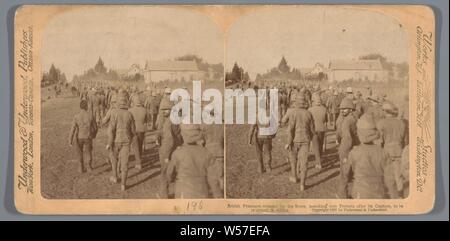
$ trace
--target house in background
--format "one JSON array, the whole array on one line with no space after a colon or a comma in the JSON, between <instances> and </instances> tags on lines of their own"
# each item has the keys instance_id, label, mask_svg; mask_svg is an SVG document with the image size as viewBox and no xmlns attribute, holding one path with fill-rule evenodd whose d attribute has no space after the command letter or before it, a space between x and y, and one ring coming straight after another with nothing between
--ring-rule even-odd
<instances>
[{"instance_id":1,"label":"house in background","mask_svg":"<svg viewBox=\"0 0 450 241\"><path fill-rule=\"evenodd\" d=\"M204 71L200 71L195 61L183 61L166 60L162 61L147 61L144 69L142 72L144 76L145 82L148 84L153 82L170 81L182 81L203 80L205 75Z\"/></svg>"},{"instance_id":2,"label":"house in background","mask_svg":"<svg viewBox=\"0 0 450 241\"><path fill-rule=\"evenodd\" d=\"M348 80L359 81L364 81L385 82L388 80L387 71L383 69L380 60L335 60L330 62L327 75L330 82L339 82Z\"/></svg>"}]
</instances>

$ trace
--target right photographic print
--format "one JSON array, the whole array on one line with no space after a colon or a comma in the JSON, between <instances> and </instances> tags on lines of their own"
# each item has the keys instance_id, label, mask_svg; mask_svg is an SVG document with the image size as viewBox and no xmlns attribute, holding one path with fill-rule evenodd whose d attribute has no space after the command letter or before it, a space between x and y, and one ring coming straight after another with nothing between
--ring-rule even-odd
<instances>
[{"instance_id":1,"label":"right photographic print","mask_svg":"<svg viewBox=\"0 0 450 241\"><path fill-rule=\"evenodd\" d=\"M240 90L244 92L248 89L258 90L265 89L269 100L269 89L278 89L276 118L278 125L276 133L265 133L260 131L265 123L226 125L226 198L237 199L396 199L407 198L409 193L409 87L409 56L408 35L402 24L395 19L379 12L354 8L326 6L314 6L300 7L290 6L251 11L234 22L227 35L225 67L225 84L227 89ZM268 104L266 112L274 112Z\"/></svg>"}]
</instances>

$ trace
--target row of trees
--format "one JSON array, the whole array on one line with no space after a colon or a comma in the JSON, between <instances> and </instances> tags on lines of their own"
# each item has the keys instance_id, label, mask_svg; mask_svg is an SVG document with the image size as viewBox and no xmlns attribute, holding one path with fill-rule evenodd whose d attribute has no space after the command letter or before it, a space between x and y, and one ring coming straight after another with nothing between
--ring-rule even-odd
<instances>
[{"instance_id":1,"label":"row of trees","mask_svg":"<svg viewBox=\"0 0 450 241\"><path fill-rule=\"evenodd\" d=\"M299 80L302 78L302 74L300 70L296 68L291 68L288 64L284 56L283 55L277 67L275 67L262 74L257 74L255 81L256 80L257 81L267 79L275 79L288 80L286 79L295 80Z\"/></svg>"},{"instance_id":2,"label":"row of trees","mask_svg":"<svg viewBox=\"0 0 450 241\"><path fill-rule=\"evenodd\" d=\"M62 84L60 85L67 83L67 80L65 74L60 70L52 64L48 72L44 72L41 81L41 87L45 87L56 84Z\"/></svg>"}]
</instances>

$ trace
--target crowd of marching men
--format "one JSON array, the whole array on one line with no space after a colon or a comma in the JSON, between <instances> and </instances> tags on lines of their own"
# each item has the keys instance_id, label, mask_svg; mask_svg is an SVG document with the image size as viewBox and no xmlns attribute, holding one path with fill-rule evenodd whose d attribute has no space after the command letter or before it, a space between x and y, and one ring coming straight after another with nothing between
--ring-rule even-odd
<instances>
[{"instance_id":1,"label":"crowd of marching men","mask_svg":"<svg viewBox=\"0 0 450 241\"><path fill-rule=\"evenodd\" d=\"M336 142L340 168L340 178L336 194L336 198L358 198L362 199L403 198L407 197L409 192L408 123L408 96L404 96L404 102L401 106L397 106L384 94L375 95L370 87L364 88L365 96L360 91L354 92L352 87L340 88L333 86L323 89L318 85L291 85L282 83L262 85L265 89L274 88L279 88L278 104L280 125L286 127L288 137L284 148L288 151L291 174L289 180L294 183L298 183L301 191L307 189L307 165L309 153L311 149L315 157L315 168L322 169L322 158L326 147L326 132L335 131ZM250 129L248 137L248 144L255 147L258 164L258 171L262 173L272 171L272 139L276 138L276 134L266 135L259 133L259 128L267 126L264 124L255 124ZM254 85L255 90L259 87Z\"/></svg>"},{"instance_id":2,"label":"crowd of marching men","mask_svg":"<svg viewBox=\"0 0 450 241\"><path fill-rule=\"evenodd\" d=\"M267 89L275 87L279 89L278 104L280 125L287 131L288 137L284 147L289 154L290 172L289 180L293 183L298 183L301 191L307 188L307 163L311 148L315 158L315 168L322 169L322 159L325 152L327 132L335 131L340 171L339 185L336 191L336 198L393 198L404 198L408 196L409 189L408 126L408 100L406 95L403 106L397 106L385 95L375 95L368 86L364 95L359 91L354 92L352 87L340 88L333 86L323 89L318 85L274 84L263 86ZM128 190L127 178L130 156L135 155L135 169L142 170L142 156L145 145L146 132L152 133L155 137L155 144L159 147L160 183L157 197L162 198L169 198L169 183L174 182L174 198L222 198L224 194L223 186L224 150L224 125L175 125L170 120L173 103L168 99L172 91L168 88L148 87L145 92L136 87L98 87L79 90L80 102L80 112L74 116L69 138L70 145L74 147L78 155L80 172L92 171L92 143L96 137L99 128L104 127L108 137L106 146L112 171L110 181L114 183L119 183L122 191ZM255 147L259 173L272 171L272 141L277 134L265 135L258 130L268 124L257 123L251 126L248 136L248 144Z\"/></svg>"},{"instance_id":3,"label":"crowd of marching men","mask_svg":"<svg viewBox=\"0 0 450 241\"><path fill-rule=\"evenodd\" d=\"M79 93L80 99L80 112L74 116L69 138L70 145L74 147L78 155L79 172L92 171L92 144L100 128L105 129L108 137L107 143L105 143L109 156L108 160L112 170L109 180L113 183L120 183L121 191L126 191L129 186L127 182L130 156L135 155L134 169L142 170L142 158L145 146L146 133L150 132L158 148L160 169L158 197L163 199L171 197L180 198L223 198L224 132L223 125L176 125L169 120L173 104L170 100L171 88L165 88L147 87L145 92L136 87L119 87L105 86L97 88L84 87ZM174 182L174 191L169 193L169 184Z\"/></svg>"}]
</instances>

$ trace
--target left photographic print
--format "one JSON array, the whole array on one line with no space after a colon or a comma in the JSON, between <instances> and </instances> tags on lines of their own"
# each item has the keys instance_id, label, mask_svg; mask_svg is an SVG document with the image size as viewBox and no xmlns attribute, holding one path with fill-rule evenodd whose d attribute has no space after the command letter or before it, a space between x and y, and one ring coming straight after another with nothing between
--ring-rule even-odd
<instances>
[{"instance_id":1,"label":"left photographic print","mask_svg":"<svg viewBox=\"0 0 450 241\"><path fill-rule=\"evenodd\" d=\"M41 38L40 60L41 80L40 103L41 107L40 178L41 195L46 199L138 199L223 198L223 125L178 125L171 122L169 116L172 108L176 102L170 100L169 96L175 89L182 89L192 94L193 82L200 83L202 89L214 88L223 91L223 38L220 29L201 11L178 7L148 7L118 6L98 7L97 6L56 9L45 25Z\"/></svg>"}]
</instances>

